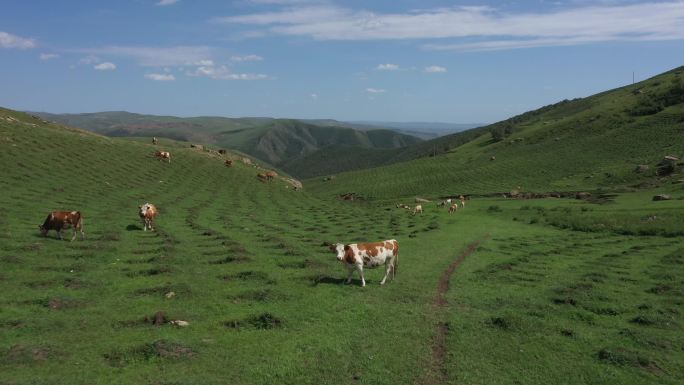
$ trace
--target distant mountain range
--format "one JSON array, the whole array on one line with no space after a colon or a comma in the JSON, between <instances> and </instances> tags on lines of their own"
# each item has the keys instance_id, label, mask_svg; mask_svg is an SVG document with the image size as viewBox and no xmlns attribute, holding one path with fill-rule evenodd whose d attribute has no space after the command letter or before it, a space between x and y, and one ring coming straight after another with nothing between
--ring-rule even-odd
<instances>
[{"instance_id":1,"label":"distant mountain range","mask_svg":"<svg viewBox=\"0 0 684 385\"><path fill-rule=\"evenodd\" d=\"M383 164L395 155L394 151L421 143L423 139L393 130L370 125L364 126L332 120L303 120L254 117L245 118L201 117L184 118L169 116L144 115L120 111L74 114L55 114L36 112L31 113L44 119L113 137L150 137L155 136L196 143L201 143L241 151L298 177L308 177L351 170Z\"/></svg>"}]
</instances>

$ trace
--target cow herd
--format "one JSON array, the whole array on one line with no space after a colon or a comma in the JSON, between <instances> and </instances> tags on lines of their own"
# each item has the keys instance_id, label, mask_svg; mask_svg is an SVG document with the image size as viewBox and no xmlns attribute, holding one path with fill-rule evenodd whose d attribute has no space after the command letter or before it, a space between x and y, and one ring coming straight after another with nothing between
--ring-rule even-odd
<instances>
[{"instance_id":1,"label":"cow herd","mask_svg":"<svg viewBox=\"0 0 684 385\"><path fill-rule=\"evenodd\" d=\"M377 267L383 265L385 269L385 274L380 284L384 285L389 276L393 281L397 270L399 245L397 240L392 239L379 242L346 244L339 243L327 245L339 261L343 263L348 273L345 283L350 283L353 272L357 271L361 279L361 286L365 286L364 268ZM62 239L62 230L71 227L73 231L72 242L77 237L77 233L81 232L81 238L85 240L85 234L83 228L83 217L80 211L52 211L39 228L43 236L47 236L50 230L55 230L58 238ZM148 202L138 207L138 214L143 224L143 231L154 231L154 222L158 214L158 210L154 204ZM438 207L447 207L450 214L455 212L459 206L459 200L461 208L465 207L465 198L461 195L458 200L449 198L437 204ZM400 203L395 206L411 211L413 215L423 213L423 204L418 204L413 207ZM279 175L273 171L256 174L260 180L269 182ZM160 160L165 160L170 163L171 159L170 153L165 151L155 151L154 156ZM232 161L226 160L225 165L231 167ZM157 144L157 139L153 137L153 144Z\"/></svg>"},{"instance_id":2,"label":"cow herd","mask_svg":"<svg viewBox=\"0 0 684 385\"><path fill-rule=\"evenodd\" d=\"M454 214L459 207L459 201L460 203L460 207L463 208L465 207L465 198L462 194L458 198L458 200L454 198L450 198L438 203L437 206L440 207L448 207L448 214ZM410 211L414 215L423 213L423 204L418 204L413 207L402 203L396 204L396 208L401 208ZM425 201L424 199L420 202Z\"/></svg>"}]
</instances>

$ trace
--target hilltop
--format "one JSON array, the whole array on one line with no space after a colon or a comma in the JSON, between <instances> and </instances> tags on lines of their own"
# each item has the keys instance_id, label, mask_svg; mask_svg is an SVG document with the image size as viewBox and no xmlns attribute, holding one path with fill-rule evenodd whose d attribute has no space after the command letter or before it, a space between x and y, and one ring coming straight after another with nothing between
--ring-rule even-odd
<instances>
[{"instance_id":1,"label":"hilltop","mask_svg":"<svg viewBox=\"0 0 684 385\"><path fill-rule=\"evenodd\" d=\"M684 66L641 82L580 99L566 100L490 125L420 143L403 150L393 158L395 164L356 172L344 173L329 182L311 180L316 191L329 194L337 194L352 191L370 197L410 196L423 194L450 195L457 193L487 194L520 188L525 191L567 191L604 188L629 188L643 182L653 185L663 182L656 178L656 165L667 155L681 157L684 153Z\"/></svg>"}]
</instances>

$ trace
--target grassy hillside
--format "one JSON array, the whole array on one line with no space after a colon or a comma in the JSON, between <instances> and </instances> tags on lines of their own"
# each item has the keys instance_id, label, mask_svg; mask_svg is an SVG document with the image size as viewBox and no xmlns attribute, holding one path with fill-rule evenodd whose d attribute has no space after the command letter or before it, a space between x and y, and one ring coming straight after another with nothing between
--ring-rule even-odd
<instances>
[{"instance_id":1,"label":"grassy hillside","mask_svg":"<svg viewBox=\"0 0 684 385\"><path fill-rule=\"evenodd\" d=\"M335 180L323 183L312 179L313 188L318 192L329 194L354 191L369 197L411 196L416 194L445 195L460 193L485 193L509 191L519 186L526 191L575 190L624 187L646 180L654 180L656 164L666 155L684 156L684 69L679 68L634 85L613 90L582 99L561 102L488 126L422 143L403 151L395 160L407 160L419 155L424 158L388 166L339 175ZM648 165L650 170L640 173L635 171L637 165ZM436 157L424 157L436 151ZM491 132L495 133L499 140L495 140Z\"/></svg>"},{"instance_id":2,"label":"grassy hillside","mask_svg":"<svg viewBox=\"0 0 684 385\"><path fill-rule=\"evenodd\" d=\"M430 204L416 217L390 203L339 200L285 188L284 182L260 183L254 176L256 169L238 163L227 169L220 158L165 140L158 147L172 150L172 163L161 163L149 155L156 148L147 143L105 137L41 121L21 113L0 109L0 265L0 383L15 384L324 384L511 384L680 384L684 376L684 304L681 299L684 282L680 267L684 257L684 190L679 186L618 196L613 204L600 206L576 200L548 199L531 202L501 199L474 199L452 216ZM402 249L397 279L381 288L382 270L367 270L368 287L361 288L356 275L352 285L343 285L344 270L321 243L378 240L396 238ZM41 237L36 229L50 210L81 210L88 238L71 242ZM161 209L155 232L142 232L136 207L149 200ZM654 192L668 192L676 199L666 202L649 201ZM188 320L188 327L173 327L168 320ZM451 276L448 265L463 258Z\"/></svg>"},{"instance_id":3,"label":"grassy hillside","mask_svg":"<svg viewBox=\"0 0 684 385\"><path fill-rule=\"evenodd\" d=\"M378 161L360 165L355 162L354 157L338 160L324 156L330 147L342 146L355 148L355 154L365 155L376 149L399 148L408 146L421 142L419 138L385 129L359 130L355 128L332 125L336 121L313 121L309 122L287 119L202 117L184 118L135 114L126 112L103 112L82 114L59 114L33 113L44 119L84 129L111 137L150 137L155 136L197 143L210 144L215 146L238 150L281 168L298 177L312 176L357 169L362 165L377 166L383 163L396 152L380 151L385 156L381 160L376 153L370 158Z\"/></svg>"}]
</instances>

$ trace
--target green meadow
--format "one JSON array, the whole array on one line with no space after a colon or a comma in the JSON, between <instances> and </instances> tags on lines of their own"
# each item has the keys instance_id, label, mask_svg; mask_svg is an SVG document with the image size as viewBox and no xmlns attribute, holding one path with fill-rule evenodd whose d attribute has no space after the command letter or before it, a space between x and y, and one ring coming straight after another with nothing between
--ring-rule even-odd
<instances>
[{"instance_id":1,"label":"green meadow","mask_svg":"<svg viewBox=\"0 0 684 385\"><path fill-rule=\"evenodd\" d=\"M684 185L675 177L630 174L634 158L616 162L619 151L576 153L583 139L566 139L576 145L565 154L567 162L532 172L516 172L552 155L500 142L501 152L493 162L481 148L491 139L486 135L445 155L340 176L332 181L306 180L302 191L294 191L281 178L267 184L254 177L259 170L238 161L226 168L220 155L189 148L188 143L163 140L155 147L149 141L109 138L47 122L26 114L2 109L0 117L0 384L599 384L679 384L684 383ZM385 240L398 239L401 255L396 280L380 286L383 269L367 270L365 289L356 275L351 285L342 284L347 273L324 244ZM83 214L86 239L69 242L41 236L37 228L51 210L79 210ZM521 186L524 191L551 191L590 189L596 198L606 178L619 178L618 188L597 201L562 198L517 200L494 194ZM155 232L143 232L136 208L147 201L160 209ZM472 194L465 207L450 215L437 205L439 195ZM673 141L644 141L639 153L653 165ZM399 203L413 204L415 193L432 200L418 216L394 206ZM172 163L160 162L151 155L156 148L172 151ZM363 198L344 202L336 196L343 192L358 192ZM633 125L621 138L643 139ZM665 192L674 199L657 203L650 198ZM169 324L175 319L189 322L185 328ZM568 157L573 153L582 159L572 163ZM595 158L600 166L590 171Z\"/></svg>"}]
</instances>

